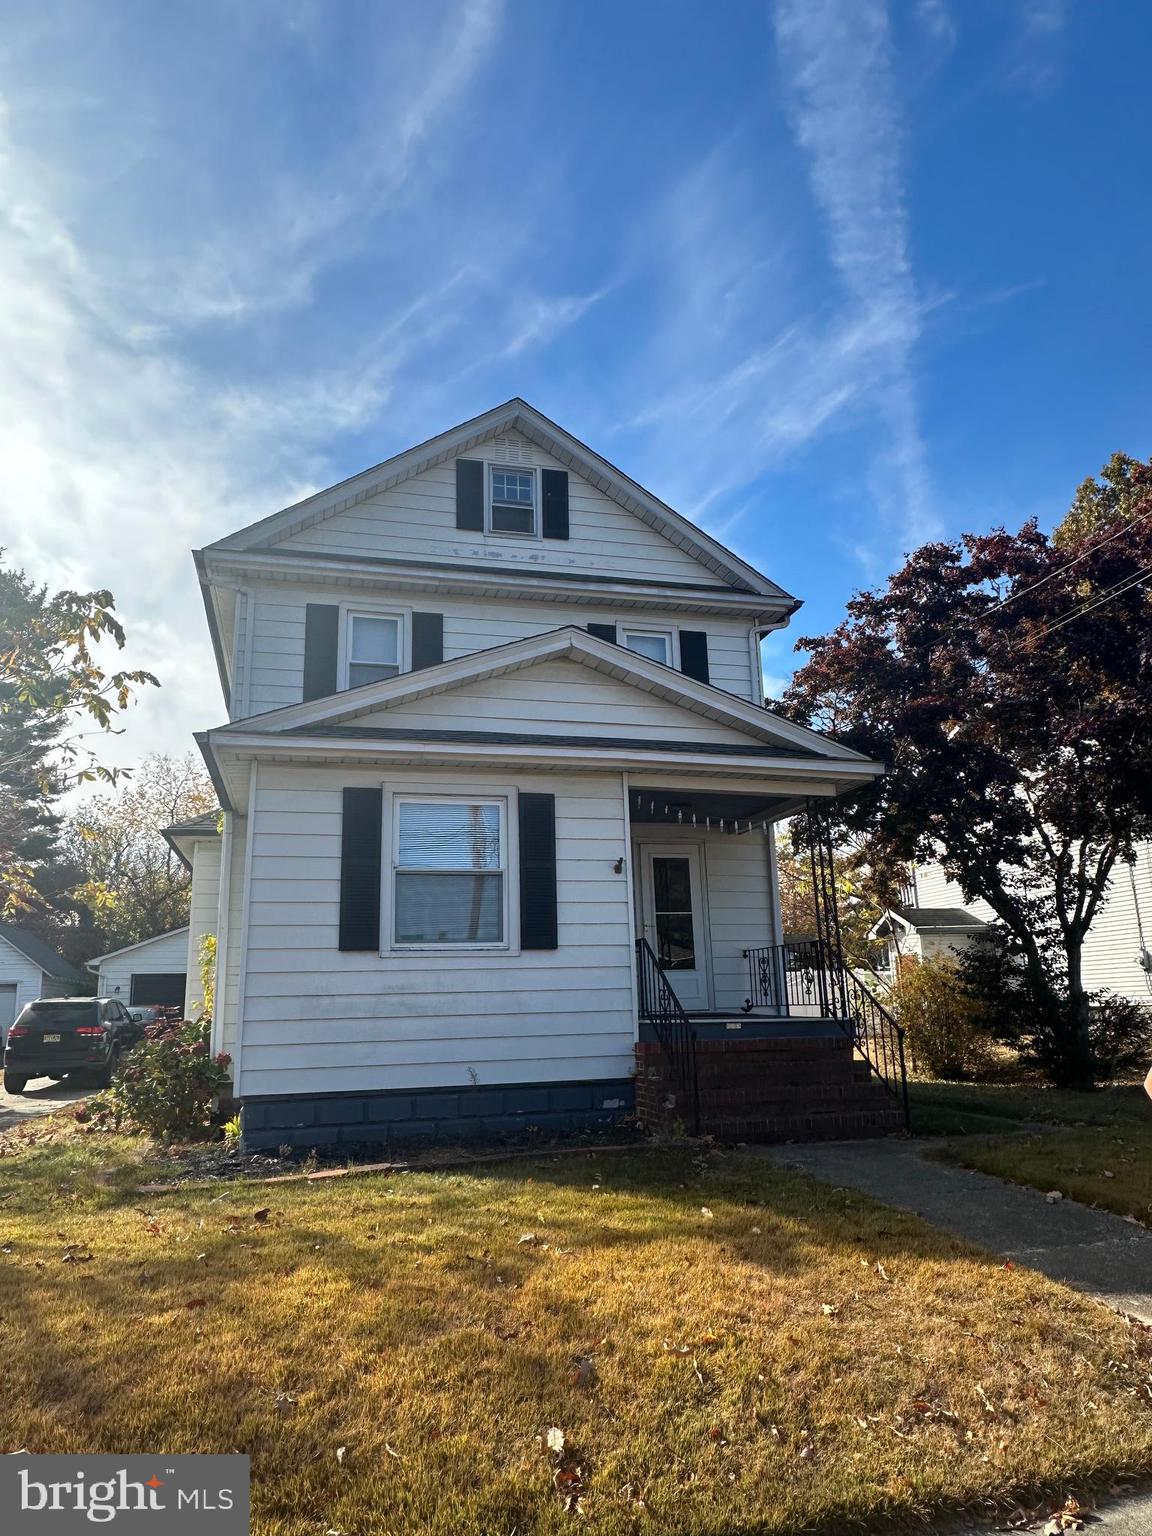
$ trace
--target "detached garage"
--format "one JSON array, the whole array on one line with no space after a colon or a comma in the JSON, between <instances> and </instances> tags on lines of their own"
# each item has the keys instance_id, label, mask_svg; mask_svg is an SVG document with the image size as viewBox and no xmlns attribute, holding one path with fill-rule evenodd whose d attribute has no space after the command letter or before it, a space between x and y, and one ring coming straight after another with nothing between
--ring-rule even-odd
<instances>
[{"instance_id":1,"label":"detached garage","mask_svg":"<svg viewBox=\"0 0 1152 1536\"><path fill-rule=\"evenodd\" d=\"M184 1007L187 978L188 930L186 926L95 958L88 962L89 969L97 972L97 993L101 996L115 997L127 1006L155 1005Z\"/></svg>"},{"instance_id":2,"label":"detached garage","mask_svg":"<svg viewBox=\"0 0 1152 1536\"><path fill-rule=\"evenodd\" d=\"M12 923L0 921L0 1043L5 1038L7 1030L26 1003L42 997L82 995L89 991L90 981L61 955L35 935Z\"/></svg>"}]
</instances>

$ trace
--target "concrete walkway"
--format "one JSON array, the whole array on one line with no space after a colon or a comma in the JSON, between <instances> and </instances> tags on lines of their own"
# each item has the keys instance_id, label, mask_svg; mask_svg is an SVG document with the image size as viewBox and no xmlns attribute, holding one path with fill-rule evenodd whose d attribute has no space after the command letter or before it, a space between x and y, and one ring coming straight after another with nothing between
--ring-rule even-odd
<instances>
[{"instance_id":1,"label":"concrete walkway","mask_svg":"<svg viewBox=\"0 0 1152 1536\"><path fill-rule=\"evenodd\" d=\"M1049 1204L1041 1192L1012 1184L992 1176L927 1159L917 1142L878 1140L760 1148L756 1152L835 1185L857 1189L888 1205L910 1211L930 1223L1093 1296L1111 1306L1152 1325L1152 1231L1067 1199Z\"/></svg>"}]
</instances>

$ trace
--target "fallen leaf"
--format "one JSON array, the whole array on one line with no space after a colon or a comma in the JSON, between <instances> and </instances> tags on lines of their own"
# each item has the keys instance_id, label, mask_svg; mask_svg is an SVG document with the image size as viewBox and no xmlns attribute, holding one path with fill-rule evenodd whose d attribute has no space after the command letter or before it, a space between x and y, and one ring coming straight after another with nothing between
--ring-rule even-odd
<instances>
[{"instance_id":1,"label":"fallen leaf","mask_svg":"<svg viewBox=\"0 0 1152 1536\"><path fill-rule=\"evenodd\" d=\"M1045 1195L1046 1202L1051 1204L1059 1201L1063 1199L1063 1195L1061 1191L1057 1190L1050 1190Z\"/></svg>"},{"instance_id":2,"label":"fallen leaf","mask_svg":"<svg viewBox=\"0 0 1152 1536\"><path fill-rule=\"evenodd\" d=\"M191 1298L185 1304L186 1310L198 1310L207 1307L207 1300L203 1298Z\"/></svg>"},{"instance_id":3,"label":"fallen leaf","mask_svg":"<svg viewBox=\"0 0 1152 1536\"><path fill-rule=\"evenodd\" d=\"M826 1303L821 1303L821 1311L823 1315L828 1316L835 1315L839 1309L837 1305Z\"/></svg>"},{"instance_id":4,"label":"fallen leaf","mask_svg":"<svg viewBox=\"0 0 1152 1536\"><path fill-rule=\"evenodd\" d=\"M592 1385L595 1379L595 1368L593 1360L586 1356L578 1359L575 1363L571 1379L573 1384L579 1387L588 1387Z\"/></svg>"},{"instance_id":5,"label":"fallen leaf","mask_svg":"<svg viewBox=\"0 0 1152 1536\"><path fill-rule=\"evenodd\" d=\"M538 1238L536 1232L528 1232L522 1234L518 1239L518 1244L523 1245L533 1245L538 1242Z\"/></svg>"},{"instance_id":6,"label":"fallen leaf","mask_svg":"<svg viewBox=\"0 0 1152 1536\"><path fill-rule=\"evenodd\" d=\"M342 1466L345 1460L347 1452L346 1446L341 1446L336 1449L335 1455L338 1464Z\"/></svg>"},{"instance_id":7,"label":"fallen leaf","mask_svg":"<svg viewBox=\"0 0 1152 1536\"><path fill-rule=\"evenodd\" d=\"M701 1208L701 1215L706 1219L714 1219L714 1214L712 1210L706 1206Z\"/></svg>"},{"instance_id":8,"label":"fallen leaf","mask_svg":"<svg viewBox=\"0 0 1152 1536\"><path fill-rule=\"evenodd\" d=\"M553 1426L548 1429L545 1438L546 1447L556 1455L562 1454L566 1443L564 1432L559 1427Z\"/></svg>"},{"instance_id":9,"label":"fallen leaf","mask_svg":"<svg viewBox=\"0 0 1152 1536\"><path fill-rule=\"evenodd\" d=\"M253 1220L257 1223L261 1224L266 1223L271 1212L270 1208L264 1207L253 1212Z\"/></svg>"}]
</instances>

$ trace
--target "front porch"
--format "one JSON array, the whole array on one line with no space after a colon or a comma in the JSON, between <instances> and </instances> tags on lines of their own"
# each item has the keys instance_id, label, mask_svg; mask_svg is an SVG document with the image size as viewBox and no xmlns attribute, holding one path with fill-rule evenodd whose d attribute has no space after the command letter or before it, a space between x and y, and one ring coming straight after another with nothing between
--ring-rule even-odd
<instances>
[{"instance_id":1,"label":"front porch","mask_svg":"<svg viewBox=\"0 0 1152 1536\"><path fill-rule=\"evenodd\" d=\"M877 998L842 961L828 825L817 800L778 795L636 785L629 794L635 924L637 1025L637 1113L644 1124L749 1140L815 1139L887 1134L908 1127L902 1030ZM775 843L776 822L803 814L812 867L814 937L789 941L782 935Z\"/></svg>"}]
</instances>

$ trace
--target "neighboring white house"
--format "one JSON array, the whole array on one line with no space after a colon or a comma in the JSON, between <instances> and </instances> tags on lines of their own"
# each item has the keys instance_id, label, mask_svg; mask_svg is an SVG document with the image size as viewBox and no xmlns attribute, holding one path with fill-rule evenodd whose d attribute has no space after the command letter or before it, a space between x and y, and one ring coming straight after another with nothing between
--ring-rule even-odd
<instances>
[{"instance_id":1,"label":"neighboring white house","mask_svg":"<svg viewBox=\"0 0 1152 1536\"><path fill-rule=\"evenodd\" d=\"M421 1132L598 1123L632 1107L639 1019L636 937L649 940L666 984L690 1013L736 1018L752 990L746 949L781 943L772 825L814 799L848 792L883 771L875 762L764 710L759 639L786 624L799 602L522 400L514 400L195 553L229 718L196 737L220 797L223 823L169 829L194 873L190 951L210 922L218 943L213 1048L229 1052L249 1144L310 1144Z\"/></svg>"},{"instance_id":2,"label":"neighboring white house","mask_svg":"<svg viewBox=\"0 0 1152 1536\"><path fill-rule=\"evenodd\" d=\"M1143 1001L1152 1001L1152 846L1140 845L1134 866L1116 866L1107 901L1097 915L1084 943L1083 978L1088 991L1109 991ZM904 920L913 930L913 936L900 942L902 953L916 953L917 937L927 938L936 954L941 947L962 947L997 921L991 906L981 900L965 903L959 886L948 878L939 864L917 866L914 872L914 903L900 908L895 921ZM943 911L952 928L948 934L932 925ZM875 937L886 937L876 925Z\"/></svg>"},{"instance_id":3,"label":"neighboring white house","mask_svg":"<svg viewBox=\"0 0 1152 1536\"><path fill-rule=\"evenodd\" d=\"M187 984L188 928L183 927L97 957L88 962L88 969L97 973L97 995L116 998L127 1006L153 1004L184 1007Z\"/></svg>"},{"instance_id":4,"label":"neighboring white house","mask_svg":"<svg viewBox=\"0 0 1152 1536\"><path fill-rule=\"evenodd\" d=\"M887 941L884 964L878 968L890 978L894 976L902 959L907 958L921 962L942 959L956 959L975 941L989 934L989 924L962 907L921 907L910 905L891 910L869 931L868 938Z\"/></svg>"},{"instance_id":5,"label":"neighboring white house","mask_svg":"<svg viewBox=\"0 0 1152 1536\"><path fill-rule=\"evenodd\" d=\"M35 935L13 923L0 921L0 1042L5 1038L8 1027L27 1003L41 997L55 997L89 993L91 989L89 980L60 954Z\"/></svg>"}]
</instances>

